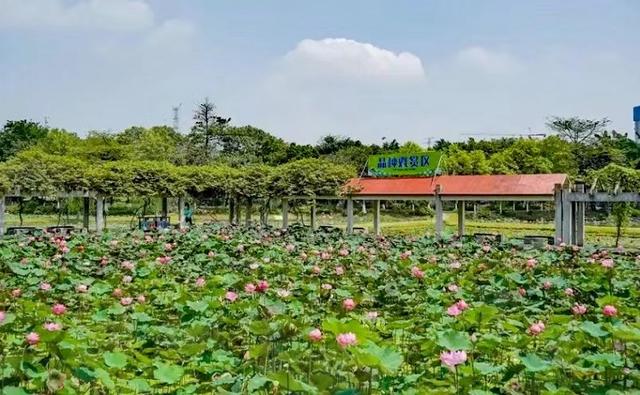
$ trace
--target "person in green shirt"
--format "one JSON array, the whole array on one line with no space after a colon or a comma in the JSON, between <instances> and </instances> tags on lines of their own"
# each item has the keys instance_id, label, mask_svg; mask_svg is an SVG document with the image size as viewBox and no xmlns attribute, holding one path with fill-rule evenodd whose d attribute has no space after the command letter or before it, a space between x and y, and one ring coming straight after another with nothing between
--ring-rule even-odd
<instances>
[{"instance_id":1,"label":"person in green shirt","mask_svg":"<svg viewBox=\"0 0 640 395\"><path fill-rule=\"evenodd\" d=\"M189 203L186 203L183 212L185 223L192 227L193 224L193 211L190 206Z\"/></svg>"}]
</instances>

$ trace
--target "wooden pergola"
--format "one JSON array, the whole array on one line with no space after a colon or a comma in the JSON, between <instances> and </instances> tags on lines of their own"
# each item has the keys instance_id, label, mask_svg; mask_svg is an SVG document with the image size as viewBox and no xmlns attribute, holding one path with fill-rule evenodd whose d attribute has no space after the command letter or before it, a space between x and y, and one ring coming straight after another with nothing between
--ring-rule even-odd
<instances>
[{"instance_id":1,"label":"wooden pergola","mask_svg":"<svg viewBox=\"0 0 640 395\"><path fill-rule=\"evenodd\" d=\"M465 202L476 201L554 202L555 212L555 240L558 244L564 241L568 244L583 245L585 238L585 204L591 202L640 202L640 193L618 193L610 194L593 190L586 192L583 184L570 185L568 176L564 174L529 174L525 175L472 175L421 177L373 178L354 178L345 185L343 196L292 196L287 199L299 199L312 200L311 225L315 228L315 200L346 200L347 222L346 233L353 233L354 225L354 200L373 201L373 230L376 235L380 235L380 202L391 200L416 200L431 201L435 208L435 229L436 237L441 237L444 227L444 216L443 203L449 201L457 202L458 221L457 226L458 236L465 235ZM283 198L283 228L288 227L288 200Z\"/></svg>"}]
</instances>

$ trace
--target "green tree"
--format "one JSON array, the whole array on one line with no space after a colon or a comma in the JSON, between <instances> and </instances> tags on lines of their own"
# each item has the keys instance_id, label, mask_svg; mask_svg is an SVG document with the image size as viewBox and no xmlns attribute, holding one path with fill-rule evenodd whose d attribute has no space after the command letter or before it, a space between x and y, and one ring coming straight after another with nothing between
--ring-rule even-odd
<instances>
[{"instance_id":1,"label":"green tree","mask_svg":"<svg viewBox=\"0 0 640 395\"><path fill-rule=\"evenodd\" d=\"M26 120L20 120L18 121L7 121L0 133L0 161L5 161L17 153L34 145L48 134L48 129L40 125L39 123Z\"/></svg>"},{"instance_id":2,"label":"green tree","mask_svg":"<svg viewBox=\"0 0 640 395\"><path fill-rule=\"evenodd\" d=\"M576 117L563 118L565 117L552 116L548 121L546 126L557 133L560 137L576 145L587 144L593 141L597 134L602 133L610 122L607 118L597 120L583 119Z\"/></svg>"}]
</instances>

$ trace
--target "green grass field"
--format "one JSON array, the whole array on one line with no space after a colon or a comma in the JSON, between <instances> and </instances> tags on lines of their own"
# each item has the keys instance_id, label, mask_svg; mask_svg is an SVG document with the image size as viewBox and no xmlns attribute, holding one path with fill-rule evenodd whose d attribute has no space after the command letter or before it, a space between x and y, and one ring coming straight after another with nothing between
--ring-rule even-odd
<instances>
[{"instance_id":1,"label":"green grass field","mask_svg":"<svg viewBox=\"0 0 640 395\"><path fill-rule=\"evenodd\" d=\"M506 222L467 220L465 225L467 234L480 233L499 233L506 237L521 237L527 235L538 235L553 236L553 223ZM381 219L382 233L387 234L400 234L416 236L434 232L434 218L412 217L400 217L383 215ZM60 222L56 215L25 215L23 219L23 226L29 226L42 227L56 225L73 225L78 227L82 226L82 218L77 216L62 218ZM588 243L605 246L615 246L615 226L604 226L586 225L586 237ZM137 226L137 219L132 216L107 216L106 221L108 229L120 229L133 227ZM640 248L640 227L626 227L623 233L622 243L625 247L634 248ZM318 215L318 225L324 225L345 226L345 217L335 215ZM196 223L212 222L225 222L229 220L226 214L206 214L199 214L195 217ZM445 216L445 231L454 234L457 230L457 214L448 212ZM366 228L368 232L372 230L372 214L362 215L355 216L355 225ZM7 227L19 225L19 219L17 215L8 214L5 219ZM282 219L280 215L271 215L269 219L270 224L276 226L280 224ZM302 220L291 214L290 223L300 222ZM177 213L171 213L172 222L177 223ZM90 226L95 227L94 218L90 218ZM304 219L306 225L311 221L307 215ZM258 216L253 216L251 220L258 221Z\"/></svg>"}]
</instances>

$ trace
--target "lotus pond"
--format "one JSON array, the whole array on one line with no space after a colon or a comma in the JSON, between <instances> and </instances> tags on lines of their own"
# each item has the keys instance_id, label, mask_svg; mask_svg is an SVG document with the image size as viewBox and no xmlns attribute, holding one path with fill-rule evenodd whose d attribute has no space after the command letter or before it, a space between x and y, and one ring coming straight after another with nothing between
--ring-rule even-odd
<instances>
[{"instance_id":1,"label":"lotus pond","mask_svg":"<svg viewBox=\"0 0 640 395\"><path fill-rule=\"evenodd\" d=\"M514 244L490 245L425 238L373 238L368 236L316 233L294 228L287 232L202 226L189 231L158 234L124 233L0 240L0 384L3 394L136 394L140 393L211 394L424 394L428 393L503 394L601 394L640 393L640 264L632 253L565 246L533 251Z\"/></svg>"}]
</instances>

